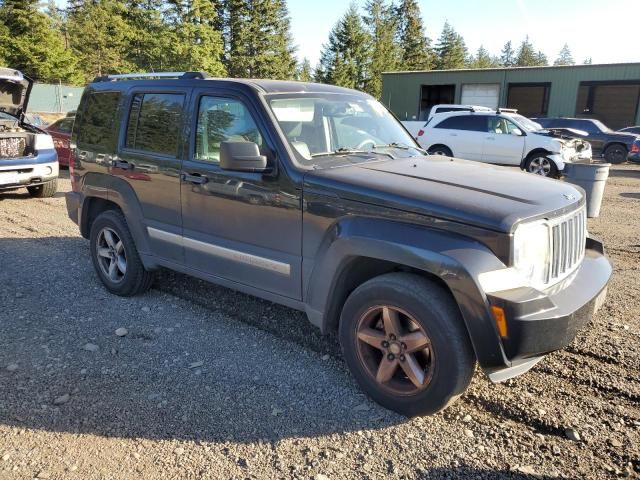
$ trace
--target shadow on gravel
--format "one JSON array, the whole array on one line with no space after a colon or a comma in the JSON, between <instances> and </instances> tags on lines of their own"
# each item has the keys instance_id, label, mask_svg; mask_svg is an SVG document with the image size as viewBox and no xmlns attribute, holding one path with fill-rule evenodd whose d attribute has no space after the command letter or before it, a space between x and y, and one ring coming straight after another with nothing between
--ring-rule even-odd
<instances>
[{"instance_id":1,"label":"shadow on gravel","mask_svg":"<svg viewBox=\"0 0 640 480\"><path fill-rule=\"evenodd\" d=\"M530 474L517 471L512 471L506 470L500 471L481 469L465 466L457 468L442 468L434 469L424 473L418 477L421 480L434 479L432 480L466 478L482 480L499 480L503 479L518 480L553 480L559 478L546 475L542 475L534 472Z\"/></svg>"},{"instance_id":2,"label":"shadow on gravel","mask_svg":"<svg viewBox=\"0 0 640 480\"><path fill-rule=\"evenodd\" d=\"M621 177L636 178L640 179L640 168L636 170L624 169L615 169L611 168L609 172L609 177Z\"/></svg>"},{"instance_id":3,"label":"shadow on gravel","mask_svg":"<svg viewBox=\"0 0 640 480\"><path fill-rule=\"evenodd\" d=\"M640 193L632 192L624 192L619 194L621 195L619 196L626 198L636 199L640 199ZM640 174L638 177L640 178Z\"/></svg>"},{"instance_id":4,"label":"shadow on gravel","mask_svg":"<svg viewBox=\"0 0 640 480\"><path fill-rule=\"evenodd\" d=\"M125 438L174 439L213 442L251 442L310 437L345 432L382 429L407 420L369 401L356 386L341 360L335 361L321 353L339 354L334 339L325 339L298 312L180 275L162 272L156 284L158 289L140 297L124 298L111 295L99 284L89 260L87 241L76 237L50 237L42 238L0 238L0 423L21 428ZM213 300L199 300L207 309L193 308L162 292L175 292L188 299L193 294ZM124 325L130 332L122 339L113 333ZM48 268L41 268L44 258Z\"/></svg>"}]
</instances>

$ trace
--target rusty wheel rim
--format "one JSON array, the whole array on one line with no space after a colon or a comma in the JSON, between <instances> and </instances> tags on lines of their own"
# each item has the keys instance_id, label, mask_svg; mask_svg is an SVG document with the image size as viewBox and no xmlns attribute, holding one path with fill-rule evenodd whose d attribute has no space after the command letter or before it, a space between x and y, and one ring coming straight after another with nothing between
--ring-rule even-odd
<instances>
[{"instance_id":1,"label":"rusty wheel rim","mask_svg":"<svg viewBox=\"0 0 640 480\"><path fill-rule=\"evenodd\" d=\"M360 361L369 374L382 389L397 395L413 395L427 388L433 376L435 359L430 339L415 318L402 309L387 305L372 307L365 312L357 322L356 331L357 350Z\"/></svg>"}]
</instances>

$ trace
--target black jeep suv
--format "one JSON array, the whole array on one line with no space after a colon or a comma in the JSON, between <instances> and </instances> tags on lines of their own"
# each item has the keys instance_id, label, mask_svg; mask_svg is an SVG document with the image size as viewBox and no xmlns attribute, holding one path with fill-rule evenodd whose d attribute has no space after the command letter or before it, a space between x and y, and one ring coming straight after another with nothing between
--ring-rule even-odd
<instances>
[{"instance_id":1,"label":"black jeep suv","mask_svg":"<svg viewBox=\"0 0 640 480\"><path fill-rule=\"evenodd\" d=\"M310 321L324 331L338 330L346 362L363 389L384 406L408 415L430 414L445 407L467 389L477 361L494 382L526 372L547 353L568 345L602 302L612 270L600 243L587 235L584 192L568 184L499 167L439 156L426 156L399 122L371 96L329 85L263 80L209 79L204 73L185 74L114 76L96 79L83 93L72 137L73 158L70 167L73 190L67 196L68 213L88 240L96 273L109 291L126 297L149 289L153 271L163 266L305 311Z\"/></svg>"},{"instance_id":2,"label":"black jeep suv","mask_svg":"<svg viewBox=\"0 0 640 480\"><path fill-rule=\"evenodd\" d=\"M634 142L638 141L638 136L632 133L622 132L617 132L612 130L598 120L579 118L537 118L532 119L546 129L567 133L572 136L585 139L591 144L594 155L602 155L607 162L617 164L625 162L629 153L634 149Z\"/></svg>"}]
</instances>

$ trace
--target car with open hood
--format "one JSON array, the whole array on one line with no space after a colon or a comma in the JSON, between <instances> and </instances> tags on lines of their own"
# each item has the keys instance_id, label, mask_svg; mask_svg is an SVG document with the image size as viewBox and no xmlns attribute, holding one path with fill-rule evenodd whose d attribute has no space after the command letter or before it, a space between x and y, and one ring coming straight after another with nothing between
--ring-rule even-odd
<instances>
[{"instance_id":1,"label":"car with open hood","mask_svg":"<svg viewBox=\"0 0 640 480\"><path fill-rule=\"evenodd\" d=\"M96 274L108 291L121 296L140 294L150 288L155 270L165 267L304 311L310 322L325 332L337 332L346 363L363 390L382 405L407 415L429 414L444 408L467 390L477 362L492 381L502 381L527 371L548 353L567 346L603 302L612 269L600 242L588 235L584 191L573 185L507 168L441 156L427 155L394 116L373 97L353 90L327 85L285 81L211 78L200 72L116 75L97 78L82 94L72 134L70 172L73 190L65 195L68 213L88 242ZM238 345L237 356L251 355L251 345Z\"/></svg>"},{"instance_id":2,"label":"car with open hood","mask_svg":"<svg viewBox=\"0 0 640 480\"><path fill-rule=\"evenodd\" d=\"M31 79L16 70L0 67L0 190L11 190L26 187L30 195L37 197L51 197L57 192L58 164L57 155L51 136L42 129L27 122L24 117L33 83Z\"/></svg>"}]
</instances>

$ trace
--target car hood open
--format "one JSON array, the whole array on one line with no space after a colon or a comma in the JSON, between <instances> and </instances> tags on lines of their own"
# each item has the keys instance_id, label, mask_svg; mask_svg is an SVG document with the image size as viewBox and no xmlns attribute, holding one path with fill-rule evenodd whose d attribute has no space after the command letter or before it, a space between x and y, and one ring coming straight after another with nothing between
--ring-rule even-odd
<instances>
[{"instance_id":1,"label":"car hood open","mask_svg":"<svg viewBox=\"0 0 640 480\"><path fill-rule=\"evenodd\" d=\"M520 221L557 215L562 212L577 208L579 204L584 202L581 191L566 183L523 172L518 169L497 166L439 156L424 156L386 161L367 161L349 166L314 170L305 174L305 187L317 191L326 191L345 199L371 204L400 211L405 211L458 222L507 233Z\"/></svg>"},{"instance_id":2,"label":"car hood open","mask_svg":"<svg viewBox=\"0 0 640 480\"><path fill-rule=\"evenodd\" d=\"M26 110L30 93L33 83L31 79L25 76L19 71L7 68L0 68L0 111L1 111L20 119Z\"/></svg>"}]
</instances>

